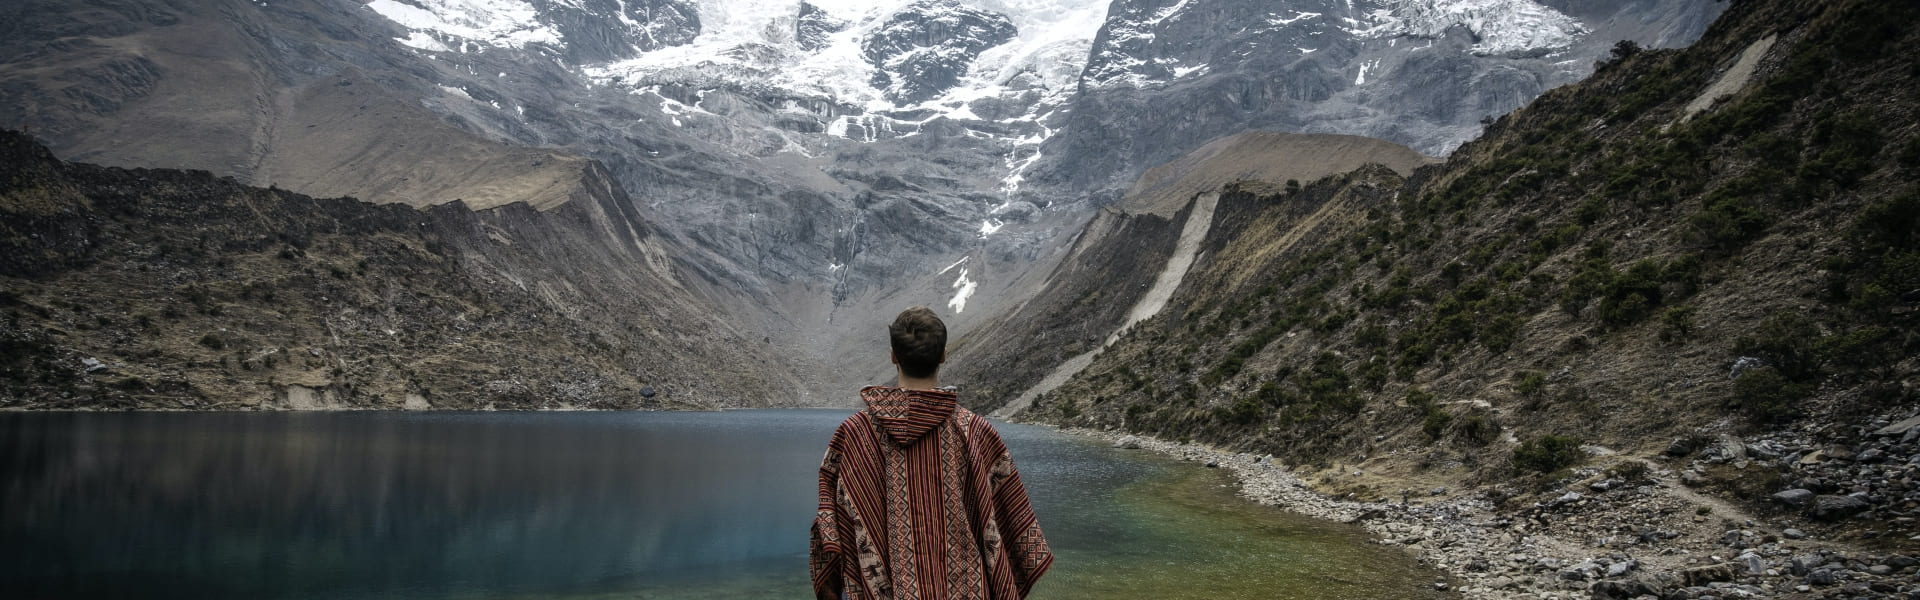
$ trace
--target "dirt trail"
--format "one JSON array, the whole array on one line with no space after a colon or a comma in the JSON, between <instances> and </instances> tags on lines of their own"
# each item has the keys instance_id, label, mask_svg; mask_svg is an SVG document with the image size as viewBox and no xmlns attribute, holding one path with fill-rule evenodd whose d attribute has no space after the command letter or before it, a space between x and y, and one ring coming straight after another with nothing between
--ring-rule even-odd
<instances>
[{"instance_id":1,"label":"dirt trail","mask_svg":"<svg viewBox=\"0 0 1920 600\"><path fill-rule=\"evenodd\" d=\"M1036 397L1057 388L1078 372L1089 366L1094 358L1134 325L1160 312L1171 298L1194 263L1209 230L1219 195L1216 191L1199 195L1193 200L1194 206L1184 224L1174 252L1152 286L1131 308L1124 323L1105 339L1102 345L1065 361L1007 405L992 413L995 418L1008 418L1028 408Z\"/></svg>"}]
</instances>

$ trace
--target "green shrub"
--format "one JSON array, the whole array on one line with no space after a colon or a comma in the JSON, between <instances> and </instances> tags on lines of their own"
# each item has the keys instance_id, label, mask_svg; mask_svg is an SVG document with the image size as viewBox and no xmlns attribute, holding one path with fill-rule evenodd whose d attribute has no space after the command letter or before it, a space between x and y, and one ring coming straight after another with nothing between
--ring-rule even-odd
<instances>
[{"instance_id":1,"label":"green shrub","mask_svg":"<svg viewBox=\"0 0 1920 600\"><path fill-rule=\"evenodd\" d=\"M1798 416L1797 402L1811 393L1811 385L1792 381L1773 367L1762 367L1745 371L1734 381L1732 398L1729 403L1757 423L1774 423L1786 421Z\"/></svg>"},{"instance_id":2,"label":"green shrub","mask_svg":"<svg viewBox=\"0 0 1920 600\"><path fill-rule=\"evenodd\" d=\"M1536 371L1523 371L1515 375L1517 381L1515 388L1518 393L1524 396L1535 396L1545 389L1545 377L1543 373Z\"/></svg>"},{"instance_id":3,"label":"green shrub","mask_svg":"<svg viewBox=\"0 0 1920 600\"><path fill-rule=\"evenodd\" d=\"M1853 369L1874 367L1885 363L1897 357L1898 353L1891 343L1895 338L1891 329L1877 326L1863 326L1851 330L1844 334L1823 337L1814 343L1815 353L1822 362L1843 368Z\"/></svg>"},{"instance_id":4,"label":"green shrub","mask_svg":"<svg viewBox=\"0 0 1920 600\"><path fill-rule=\"evenodd\" d=\"M1229 407L1216 409L1215 416L1217 420L1238 425L1249 425L1259 422L1264 415L1265 410L1259 401L1251 397L1244 397L1239 400Z\"/></svg>"},{"instance_id":5,"label":"green shrub","mask_svg":"<svg viewBox=\"0 0 1920 600\"><path fill-rule=\"evenodd\" d=\"M1580 448L1581 440L1575 437L1555 435L1546 435L1524 441L1513 450L1513 461L1516 473L1523 474L1528 472L1551 473L1579 464L1585 459L1585 453Z\"/></svg>"},{"instance_id":6,"label":"green shrub","mask_svg":"<svg viewBox=\"0 0 1920 600\"><path fill-rule=\"evenodd\" d=\"M1695 307L1689 306L1675 306L1664 311L1661 316L1661 329L1658 335L1663 342L1672 343L1682 342L1690 338L1695 325L1693 317L1697 311Z\"/></svg>"},{"instance_id":7,"label":"green shrub","mask_svg":"<svg viewBox=\"0 0 1920 600\"><path fill-rule=\"evenodd\" d=\"M1410 406L1421 412L1429 412L1435 410L1437 399L1435 395L1430 392L1417 388L1410 387L1405 394L1405 402Z\"/></svg>"},{"instance_id":8,"label":"green shrub","mask_svg":"<svg viewBox=\"0 0 1920 600\"><path fill-rule=\"evenodd\" d=\"M1483 446L1497 440L1501 431L1500 425L1480 415L1471 415L1462 420L1457 427L1458 438L1476 446Z\"/></svg>"},{"instance_id":9,"label":"green shrub","mask_svg":"<svg viewBox=\"0 0 1920 600\"><path fill-rule=\"evenodd\" d=\"M1920 192L1913 192L1902 196L1881 201L1866 207L1855 220L1848 237L1863 254L1878 255L1894 249L1911 249L1920 239L1915 233L1920 230Z\"/></svg>"},{"instance_id":10,"label":"green shrub","mask_svg":"<svg viewBox=\"0 0 1920 600\"><path fill-rule=\"evenodd\" d=\"M1444 435L1446 428L1450 425L1454 418L1452 414L1443 410L1431 410L1427 414L1422 426L1422 431L1430 441L1437 441Z\"/></svg>"},{"instance_id":11,"label":"green shrub","mask_svg":"<svg viewBox=\"0 0 1920 600\"><path fill-rule=\"evenodd\" d=\"M1496 353L1503 352L1510 348L1523 324L1522 319L1516 314L1502 314L1487 321L1486 325L1479 335L1480 342L1489 350Z\"/></svg>"},{"instance_id":12,"label":"green shrub","mask_svg":"<svg viewBox=\"0 0 1920 600\"><path fill-rule=\"evenodd\" d=\"M1645 485L1653 481L1650 475L1651 469L1646 462L1638 460L1626 460L1611 467L1606 471L1609 476L1620 479L1631 485Z\"/></svg>"},{"instance_id":13,"label":"green shrub","mask_svg":"<svg viewBox=\"0 0 1920 600\"><path fill-rule=\"evenodd\" d=\"M1754 335L1737 337L1734 346L1736 356L1752 356L1761 359L1767 366L1777 370L1780 375L1791 381L1809 381L1817 375L1817 358L1812 344L1820 337L1817 326L1808 318L1793 312L1781 312L1763 322Z\"/></svg>"},{"instance_id":14,"label":"green shrub","mask_svg":"<svg viewBox=\"0 0 1920 600\"><path fill-rule=\"evenodd\" d=\"M1579 206L1576 213L1576 218L1582 225L1591 226L1606 216L1608 209L1608 203L1606 195L1597 195Z\"/></svg>"}]
</instances>

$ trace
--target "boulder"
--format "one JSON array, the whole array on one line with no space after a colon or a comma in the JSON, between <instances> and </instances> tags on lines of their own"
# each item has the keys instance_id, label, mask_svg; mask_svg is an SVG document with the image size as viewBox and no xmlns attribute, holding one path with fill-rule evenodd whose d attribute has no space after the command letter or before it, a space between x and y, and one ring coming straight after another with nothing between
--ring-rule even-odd
<instances>
[{"instance_id":1,"label":"boulder","mask_svg":"<svg viewBox=\"0 0 1920 600\"><path fill-rule=\"evenodd\" d=\"M1661 596L1667 591L1658 579L1644 575L1640 575L1628 579L1620 580L1605 580L1594 583L1589 589L1594 598L1605 599L1622 599L1637 598L1645 596Z\"/></svg>"},{"instance_id":2,"label":"boulder","mask_svg":"<svg viewBox=\"0 0 1920 600\"><path fill-rule=\"evenodd\" d=\"M1855 452L1848 446L1841 444L1834 444L1827 447L1823 452L1827 458L1836 460L1851 461L1855 459Z\"/></svg>"},{"instance_id":3,"label":"boulder","mask_svg":"<svg viewBox=\"0 0 1920 600\"><path fill-rule=\"evenodd\" d=\"M1684 437L1673 440L1663 453L1667 456L1676 458L1683 457L1691 454L1697 449L1693 439Z\"/></svg>"},{"instance_id":4,"label":"boulder","mask_svg":"<svg viewBox=\"0 0 1920 600\"><path fill-rule=\"evenodd\" d=\"M1819 569L1811 572L1806 576L1806 582L1810 585L1822 586L1835 584L1836 578L1832 572L1826 569Z\"/></svg>"},{"instance_id":5,"label":"boulder","mask_svg":"<svg viewBox=\"0 0 1920 600\"><path fill-rule=\"evenodd\" d=\"M1920 427L1920 416L1914 416L1878 430L1873 433L1877 436L1904 436L1910 431Z\"/></svg>"},{"instance_id":6,"label":"boulder","mask_svg":"<svg viewBox=\"0 0 1920 600\"><path fill-rule=\"evenodd\" d=\"M1139 438L1133 435L1129 435L1123 437L1114 443L1113 447L1124 449L1137 449L1141 448L1141 443Z\"/></svg>"},{"instance_id":7,"label":"boulder","mask_svg":"<svg viewBox=\"0 0 1920 600\"><path fill-rule=\"evenodd\" d=\"M1607 567L1605 577L1609 579L1617 578L1627 574L1637 569L1641 564L1636 560L1627 560L1615 562Z\"/></svg>"},{"instance_id":8,"label":"boulder","mask_svg":"<svg viewBox=\"0 0 1920 600\"><path fill-rule=\"evenodd\" d=\"M1710 583L1729 581L1734 579L1742 566L1734 563L1722 563L1718 564L1685 569L1679 573L1682 582L1688 587L1699 586L1704 586Z\"/></svg>"},{"instance_id":9,"label":"boulder","mask_svg":"<svg viewBox=\"0 0 1920 600\"><path fill-rule=\"evenodd\" d=\"M1851 496L1820 495L1815 497L1809 515L1817 519L1835 521L1847 518L1871 508L1865 500Z\"/></svg>"},{"instance_id":10,"label":"boulder","mask_svg":"<svg viewBox=\"0 0 1920 600\"><path fill-rule=\"evenodd\" d=\"M1782 491L1772 494L1771 498L1773 501L1791 506L1801 506L1806 504L1815 498L1816 494L1810 490L1799 488Z\"/></svg>"}]
</instances>

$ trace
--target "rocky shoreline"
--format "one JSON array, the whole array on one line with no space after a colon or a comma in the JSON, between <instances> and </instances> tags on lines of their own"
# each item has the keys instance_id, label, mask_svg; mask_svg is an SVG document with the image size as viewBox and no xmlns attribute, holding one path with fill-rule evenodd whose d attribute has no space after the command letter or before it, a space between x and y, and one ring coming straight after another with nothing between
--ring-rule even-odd
<instances>
[{"instance_id":1,"label":"rocky shoreline","mask_svg":"<svg viewBox=\"0 0 1920 600\"><path fill-rule=\"evenodd\" d=\"M1854 443L1815 444L1813 434L1785 432L1748 439L1726 436L1680 440L1651 462L1617 456L1599 457L1526 502L1517 502L1507 484L1457 492L1441 488L1384 502L1336 498L1316 490L1295 471L1266 457L1116 432L1071 428L1062 431L1107 441L1117 447L1155 451L1193 464L1226 469L1239 481L1243 497L1313 517L1359 524L1381 544L1397 546L1448 575L1432 585L1475 599L1632 598L1691 599L1730 598L1920 598L1920 561L1912 557L1917 536L1892 531L1911 528L1910 511L1920 495L1919 416L1882 417L1850 429L1861 437ZM1729 471L1785 486L1758 515L1697 488L1727 479Z\"/></svg>"}]
</instances>

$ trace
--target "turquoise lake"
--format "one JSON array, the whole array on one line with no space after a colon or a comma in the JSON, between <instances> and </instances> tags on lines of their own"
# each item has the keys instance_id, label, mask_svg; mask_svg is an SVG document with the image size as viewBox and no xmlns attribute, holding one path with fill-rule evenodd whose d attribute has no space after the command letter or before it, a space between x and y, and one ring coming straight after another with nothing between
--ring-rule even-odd
<instances>
[{"instance_id":1,"label":"turquoise lake","mask_svg":"<svg viewBox=\"0 0 1920 600\"><path fill-rule=\"evenodd\" d=\"M695 413L0 413L0 586L12 598L809 598L805 559L819 460L828 436L850 410L768 410ZM1000 424L1058 559L1031 598L1439 598L1430 588L1437 575L1394 549L1369 543L1358 528L1305 518L1240 500L1225 473L1031 426Z\"/></svg>"}]
</instances>

